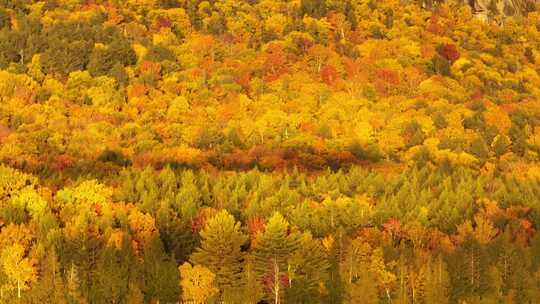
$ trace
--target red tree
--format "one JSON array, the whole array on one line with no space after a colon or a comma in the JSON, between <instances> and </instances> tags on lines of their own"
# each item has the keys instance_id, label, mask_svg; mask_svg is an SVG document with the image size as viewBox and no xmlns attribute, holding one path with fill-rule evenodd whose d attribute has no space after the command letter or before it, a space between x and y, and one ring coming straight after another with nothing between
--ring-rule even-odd
<instances>
[{"instance_id":1,"label":"red tree","mask_svg":"<svg viewBox=\"0 0 540 304\"><path fill-rule=\"evenodd\" d=\"M446 59L450 62L452 63L459 59L460 58L460 54L455 45L453 44L441 44L437 49L438 54L442 57Z\"/></svg>"}]
</instances>

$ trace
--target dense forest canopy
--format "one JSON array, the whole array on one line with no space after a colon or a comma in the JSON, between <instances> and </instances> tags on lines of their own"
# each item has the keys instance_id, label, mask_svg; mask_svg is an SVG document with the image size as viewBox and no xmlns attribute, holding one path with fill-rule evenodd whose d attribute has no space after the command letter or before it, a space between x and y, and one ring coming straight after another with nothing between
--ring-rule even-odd
<instances>
[{"instance_id":1,"label":"dense forest canopy","mask_svg":"<svg viewBox=\"0 0 540 304\"><path fill-rule=\"evenodd\" d=\"M0 303L331 303L463 304L468 303L537 303L540 298L540 22L540 13L534 0L453 1L371 0L0 0Z\"/></svg>"},{"instance_id":2,"label":"dense forest canopy","mask_svg":"<svg viewBox=\"0 0 540 304\"><path fill-rule=\"evenodd\" d=\"M0 161L33 173L107 171L111 165L167 166L232 170L257 168L271 170L296 167L313 170L383 162L405 163L419 159L436 164L447 162L472 168L497 168L511 171L524 166L535 173L540 145L537 102L540 80L537 70L540 18L537 12L507 18L494 13L492 22L482 22L466 3L417 1L160 1L8 1L0 11L0 65L1 69Z\"/></svg>"}]
</instances>

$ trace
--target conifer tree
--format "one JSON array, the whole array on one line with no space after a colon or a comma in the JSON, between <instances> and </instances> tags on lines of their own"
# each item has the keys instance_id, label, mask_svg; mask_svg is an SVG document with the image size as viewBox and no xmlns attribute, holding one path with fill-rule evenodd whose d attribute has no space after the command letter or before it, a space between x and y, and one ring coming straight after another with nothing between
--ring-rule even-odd
<instances>
[{"instance_id":1,"label":"conifer tree","mask_svg":"<svg viewBox=\"0 0 540 304\"><path fill-rule=\"evenodd\" d=\"M243 266L242 281L243 291L241 296L245 303L252 304L259 303L263 296L263 287L261 283L258 279L257 274L254 268L254 259L252 255L247 255Z\"/></svg>"},{"instance_id":2,"label":"conifer tree","mask_svg":"<svg viewBox=\"0 0 540 304\"><path fill-rule=\"evenodd\" d=\"M267 297L277 304L282 303L282 298L284 294L284 288L290 287L287 272L289 266L288 259L298 246L298 237L297 233L289 233L289 224L281 214L275 213L269 220L265 227L265 231L255 240L256 244L253 252L255 268L261 281L268 290Z\"/></svg>"},{"instance_id":3,"label":"conifer tree","mask_svg":"<svg viewBox=\"0 0 540 304\"><path fill-rule=\"evenodd\" d=\"M102 249L95 267L96 271L92 277L92 283L90 295L90 302L95 303L117 303L126 298L129 292L129 275L131 260L128 254L123 254L126 250L117 250L114 248L107 247Z\"/></svg>"},{"instance_id":4,"label":"conifer tree","mask_svg":"<svg viewBox=\"0 0 540 304\"><path fill-rule=\"evenodd\" d=\"M221 296L229 292L238 293L239 288L238 284L241 280L242 270L242 266L244 255L242 248L248 238L240 229L240 223L236 222L233 216L229 214L226 210L222 210L211 219L206 226L200 233L202 238L200 247L196 249L191 258L192 262L206 267L216 275L216 283L220 291Z\"/></svg>"},{"instance_id":5,"label":"conifer tree","mask_svg":"<svg viewBox=\"0 0 540 304\"><path fill-rule=\"evenodd\" d=\"M142 290L145 296L145 301L150 301L154 300L174 302L178 299L179 289L178 283L179 281L179 276L176 263L172 258L168 256L164 250L163 245L158 235L154 235L148 240L144 247L143 262L141 272L143 285Z\"/></svg>"},{"instance_id":6,"label":"conifer tree","mask_svg":"<svg viewBox=\"0 0 540 304\"><path fill-rule=\"evenodd\" d=\"M454 301L457 299L465 299L470 296L483 296L491 289L492 281L489 272L489 260L486 254L485 248L469 234L465 240L461 247L454 252L449 258L450 280L452 287L450 295L450 301Z\"/></svg>"},{"instance_id":7,"label":"conifer tree","mask_svg":"<svg viewBox=\"0 0 540 304\"><path fill-rule=\"evenodd\" d=\"M288 288L286 294L288 303L317 303L322 300L322 296L320 292L320 286L324 286L327 282L329 276L328 271L330 266L328 262L328 257L320 241L313 238L309 232L300 235L298 247L292 254L288 262L287 276L288 280Z\"/></svg>"},{"instance_id":8,"label":"conifer tree","mask_svg":"<svg viewBox=\"0 0 540 304\"><path fill-rule=\"evenodd\" d=\"M197 184L196 183L195 174L191 171L184 171L181 176L182 183L181 188L177 194L175 207L178 212L185 218L192 219L196 214L201 205L201 193Z\"/></svg>"},{"instance_id":9,"label":"conifer tree","mask_svg":"<svg viewBox=\"0 0 540 304\"><path fill-rule=\"evenodd\" d=\"M73 304L77 303L84 304L88 303L82 294L81 289L81 284L79 276L79 271L77 267L74 263L72 263L67 270L65 281L66 281L68 303Z\"/></svg>"},{"instance_id":10,"label":"conifer tree","mask_svg":"<svg viewBox=\"0 0 540 304\"><path fill-rule=\"evenodd\" d=\"M32 291L32 301L37 303L38 302L43 303L50 302L48 303L68 304L67 299L65 293L64 293L66 289L61 274L60 264L58 260L58 256L55 249L53 248L48 250L47 255L41 258L40 271L40 277Z\"/></svg>"},{"instance_id":11,"label":"conifer tree","mask_svg":"<svg viewBox=\"0 0 540 304\"><path fill-rule=\"evenodd\" d=\"M441 255L434 257L430 257L424 265L422 265L421 270L424 274L426 279L425 282L425 300L426 304L444 304L448 303L449 288L450 288L449 276L446 264Z\"/></svg>"}]
</instances>

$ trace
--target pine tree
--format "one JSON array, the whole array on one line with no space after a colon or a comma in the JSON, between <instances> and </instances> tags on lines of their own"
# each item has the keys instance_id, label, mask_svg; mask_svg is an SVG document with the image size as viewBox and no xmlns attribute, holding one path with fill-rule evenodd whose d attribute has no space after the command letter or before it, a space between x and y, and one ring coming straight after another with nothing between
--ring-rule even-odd
<instances>
[{"instance_id":1,"label":"pine tree","mask_svg":"<svg viewBox=\"0 0 540 304\"><path fill-rule=\"evenodd\" d=\"M142 269L142 275L143 286L142 290L145 296L145 301L149 301L154 300L174 302L178 299L179 289L178 283L179 281L179 276L176 263L173 259L166 254L164 250L163 245L158 235L155 235L145 244L144 249Z\"/></svg>"},{"instance_id":2,"label":"pine tree","mask_svg":"<svg viewBox=\"0 0 540 304\"><path fill-rule=\"evenodd\" d=\"M241 247L244 245L248 238L245 234L240 231L240 223L236 222L233 216L223 209L213 218L209 221L207 225L200 233L202 238L200 247L196 249L191 258L192 262L206 267L216 275L216 282L222 296L228 292L237 293L242 272L242 265L244 257Z\"/></svg>"},{"instance_id":3,"label":"pine tree","mask_svg":"<svg viewBox=\"0 0 540 304\"><path fill-rule=\"evenodd\" d=\"M127 298L129 291L129 285L130 257L125 250L117 250L113 248L107 247L102 249L95 267L95 272L92 277L92 284L90 294L90 302L95 303L118 303Z\"/></svg>"},{"instance_id":4,"label":"pine tree","mask_svg":"<svg viewBox=\"0 0 540 304\"><path fill-rule=\"evenodd\" d=\"M320 293L320 286L324 286L327 282L329 275L329 264L327 255L323 247L319 241L313 238L308 231L300 236L298 247L292 254L288 262L287 276L288 280L287 299L287 303L316 303L321 302L322 296Z\"/></svg>"},{"instance_id":5,"label":"pine tree","mask_svg":"<svg viewBox=\"0 0 540 304\"><path fill-rule=\"evenodd\" d=\"M489 261L484 247L469 234L465 239L461 247L456 250L453 254L449 256L448 264L450 271L450 280L452 288L450 295L450 301L454 301L458 299L465 299L470 296L483 296L490 290L492 283L489 273Z\"/></svg>"},{"instance_id":6,"label":"pine tree","mask_svg":"<svg viewBox=\"0 0 540 304\"><path fill-rule=\"evenodd\" d=\"M296 233L289 233L289 224L280 213L275 213L269 220L265 227L265 231L256 240L256 244L253 252L255 268L261 281L269 292L266 297L271 300L276 304L282 303L282 298L284 294L283 288L289 287L289 280L287 276L288 265L288 259L292 253L298 246L298 237Z\"/></svg>"},{"instance_id":7,"label":"pine tree","mask_svg":"<svg viewBox=\"0 0 540 304\"><path fill-rule=\"evenodd\" d=\"M58 260L58 256L55 249L51 248L47 253L46 256L43 256L40 268L40 278L32 290L32 301L38 303L53 303L64 304L68 303L66 296L64 293L65 289L64 282L61 276L60 270L60 264Z\"/></svg>"},{"instance_id":8,"label":"pine tree","mask_svg":"<svg viewBox=\"0 0 540 304\"><path fill-rule=\"evenodd\" d=\"M256 272L254 268L254 260L252 255L247 255L243 267L243 277L242 279L243 291L241 295L242 298L246 304L254 304L259 303L263 296L262 284L258 279Z\"/></svg>"},{"instance_id":9,"label":"pine tree","mask_svg":"<svg viewBox=\"0 0 540 304\"><path fill-rule=\"evenodd\" d=\"M356 259L348 257L347 245L350 241L348 236L344 232L341 227L334 235L329 235L322 240L322 243L328 255L329 264L330 264L329 278L325 286L327 293L324 298L324 302L331 304L342 303L348 295L347 284L352 281L352 273L350 268L348 262L352 262L356 266Z\"/></svg>"},{"instance_id":10,"label":"pine tree","mask_svg":"<svg viewBox=\"0 0 540 304\"><path fill-rule=\"evenodd\" d=\"M67 272L65 281L66 281L68 303L73 304L84 304L88 303L81 293L81 285L79 277L79 272L75 264L72 262Z\"/></svg>"},{"instance_id":11,"label":"pine tree","mask_svg":"<svg viewBox=\"0 0 540 304\"><path fill-rule=\"evenodd\" d=\"M427 261L421 268L421 272L423 272L426 279L425 282L425 300L426 304L444 304L448 303L449 288L450 288L449 276L446 264L441 255L434 257L430 257Z\"/></svg>"},{"instance_id":12,"label":"pine tree","mask_svg":"<svg viewBox=\"0 0 540 304\"><path fill-rule=\"evenodd\" d=\"M177 194L175 207L177 211L181 214L183 218L193 219L197 213L201 205L201 194L198 186L196 183L194 172L190 171L184 171L181 176L182 186Z\"/></svg>"}]
</instances>

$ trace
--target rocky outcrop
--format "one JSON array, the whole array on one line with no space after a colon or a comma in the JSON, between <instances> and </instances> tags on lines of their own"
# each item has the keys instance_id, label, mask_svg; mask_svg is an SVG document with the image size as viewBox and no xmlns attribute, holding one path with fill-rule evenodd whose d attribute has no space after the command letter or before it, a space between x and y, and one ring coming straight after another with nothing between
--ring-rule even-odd
<instances>
[{"instance_id":1,"label":"rocky outcrop","mask_svg":"<svg viewBox=\"0 0 540 304\"><path fill-rule=\"evenodd\" d=\"M466 3L470 6L473 13L479 19L487 21L497 16L516 16L525 15L529 12L536 10L536 8L540 7L540 0L454 0L458 2ZM432 8L448 0L420 0L419 3L426 8Z\"/></svg>"},{"instance_id":2,"label":"rocky outcrop","mask_svg":"<svg viewBox=\"0 0 540 304\"><path fill-rule=\"evenodd\" d=\"M472 9L474 14L480 19L486 21L493 17L498 16L509 16L524 15L531 11L535 10L536 7L540 2L539 0L467 0Z\"/></svg>"}]
</instances>

